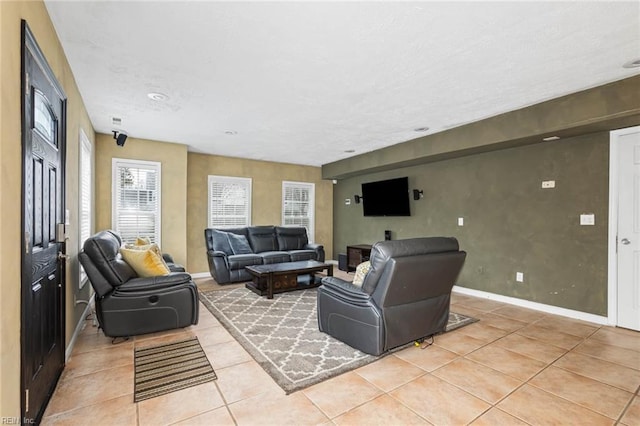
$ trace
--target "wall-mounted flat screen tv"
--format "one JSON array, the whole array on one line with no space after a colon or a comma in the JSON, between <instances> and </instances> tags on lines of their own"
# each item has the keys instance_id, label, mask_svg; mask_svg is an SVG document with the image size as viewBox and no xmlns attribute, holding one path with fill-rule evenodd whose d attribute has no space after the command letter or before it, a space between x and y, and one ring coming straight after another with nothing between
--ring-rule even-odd
<instances>
[{"instance_id":1,"label":"wall-mounted flat screen tv","mask_svg":"<svg viewBox=\"0 0 640 426\"><path fill-rule=\"evenodd\" d=\"M408 177L403 177L394 179L365 183L362 184L362 194L363 210L364 216L410 216Z\"/></svg>"}]
</instances>

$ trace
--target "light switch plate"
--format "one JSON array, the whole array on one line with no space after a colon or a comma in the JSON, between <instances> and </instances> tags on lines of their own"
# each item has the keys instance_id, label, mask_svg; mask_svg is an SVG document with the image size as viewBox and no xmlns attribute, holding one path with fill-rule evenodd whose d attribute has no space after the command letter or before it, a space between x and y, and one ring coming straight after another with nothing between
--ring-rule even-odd
<instances>
[{"instance_id":1,"label":"light switch plate","mask_svg":"<svg viewBox=\"0 0 640 426\"><path fill-rule=\"evenodd\" d=\"M459 217L458 220L458 226L464 226L464 219L463 217Z\"/></svg>"},{"instance_id":2,"label":"light switch plate","mask_svg":"<svg viewBox=\"0 0 640 426\"><path fill-rule=\"evenodd\" d=\"M524 277L522 272L516 272L516 281L518 282L522 282L524 281Z\"/></svg>"},{"instance_id":3,"label":"light switch plate","mask_svg":"<svg viewBox=\"0 0 640 426\"><path fill-rule=\"evenodd\" d=\"M349 205L351 204L351 200L350 198L346 198L345 201L345 205Z\"/></svg>"},{"instance_id":4,"label":"light switch plate","mask_svg":"<svg viewBox=\"0 0 640 426\"><path fill-rule=\"evenodd\" d=\"M543 181L541 186L544 190L545 189L555 188L555 180L550 180L548 181Z\"/></svg>"},{"instance_id":5,"label":"light switch plate","mask_svg":"<svg viewBox=\"0 0 640 426\"><path fill-rule=\"evenodd\" d=\"M591 214L581 214L580 217L580 225L595 225L595 216L592 212Z\"/></svg>"}]
</instances>

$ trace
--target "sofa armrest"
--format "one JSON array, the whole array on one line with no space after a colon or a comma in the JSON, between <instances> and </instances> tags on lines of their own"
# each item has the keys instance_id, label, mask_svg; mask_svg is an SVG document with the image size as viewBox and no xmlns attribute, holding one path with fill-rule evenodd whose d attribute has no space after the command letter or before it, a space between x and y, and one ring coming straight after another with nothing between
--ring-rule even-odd
<instances>
[{"instance_id":1,"label":"sofa armrest","mask_svg":"<svg viewBox=\"0 0 640 426\"><path fill-rule=\"evenodd\" d=\"M163 289L178 285L192 282L191 276L187 273L174 272L166 275L151 277L140 277L131 279L117 288L116 292L130 292L151 291Z\"/></svg>"},{"instance_id":2,"label":"sofa armrest","mask_svg":"<svg viewBox=\"0 0 640 426\"><path fill-rule=\"evenodd\" d=\"M229 269L228 257L227 254L221 251L207 250L207 256L211 277L219 284L225 284L231 282L231 275Z\"/></svg>"},{"instance_id":3,"label":"sofa armrest","mask_svg":"<svg viewBox=\"0 0 640 426\"><path fill-rule=\"evenodd\" d=\"M226 257L227 255L227 254L221 251L208 250L207 252L208 256L213 257Z\"/></svg>"},{"instance_id":4,"label":"sofa armrest","mask_svg":"<svg viewBox=\"0 0 640 426\"><path fill-rule=\"evenodd\" d=\"M311 243L307 243L309 244L305 244L303 248L308 250L312 250L316 251L317 261L322 262L326 261L325 260L325 253L323 245L319 244Z\"/></svg>"},{"instance_id":5,"label":"sofa armrest","mask_svg":"<svg viewBox=\"0 0 640 426\"><path fill-rule=\"evenodd\" d=\"M370 299L370 295L366 293L358 286L356 286L349 282L336 277L331 276L322 278L322 286L318 289L336 298L350 303L359 304L368 302Z\"/></svg>"},{"instance_id":6,"label":"sofa armrest","mask_svg":"<svg viewBox=\"0 0 640 426\"><path fill-rule=\"evenodd\" d=\"M80 262L84 268L90 282L98 298L101 298L112 292L114 288L104 277L99 271L88 255L83 251L81 251L78 256Z\"/></svg>"},{"instance_id":7,"label":"sofa armrest","mask_svg":"<svg viewBox=\"0 0 640 426\"><path fill-rule=\"evenodd\" d=\"M170 263L175 263L174 259L173 258L170 254L166 253L162 253L162 257L165 262Z\"/></svg>"}]
</instances>

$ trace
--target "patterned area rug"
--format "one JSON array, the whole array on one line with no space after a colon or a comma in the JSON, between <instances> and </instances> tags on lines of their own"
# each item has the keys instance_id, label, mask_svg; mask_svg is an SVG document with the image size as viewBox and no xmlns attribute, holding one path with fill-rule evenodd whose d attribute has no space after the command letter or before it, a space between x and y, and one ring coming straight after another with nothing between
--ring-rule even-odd
<instances>
[{"instance_id":1,"label":"patterned area rug","mask_svg":"<svg viewBox=\"0 0 640 426\"><path fill-rule=\"evenodd\" d=\"M379 358L359 351L336 339L318 330L316 302L316 289L312 289L278 294L274 295L274 299L269 300L242 287L229 290L222 290L201 292L201 300L212 313L275 381L284 389L287 394L367 364ZM447 332L478 320L451 312Z\"/></svg>"},{"instance_id":2,"label":"patterned area rug","mask_svg":"<svg viewBox=\"0 0 640 426\"><path fill-rule=\"evenodd\" d=\"M134 402L137 402L210 381L217 378L215 373L199 343L196 337L187 340L135 350L135 383Z\"/></svg>"}]
</instances>

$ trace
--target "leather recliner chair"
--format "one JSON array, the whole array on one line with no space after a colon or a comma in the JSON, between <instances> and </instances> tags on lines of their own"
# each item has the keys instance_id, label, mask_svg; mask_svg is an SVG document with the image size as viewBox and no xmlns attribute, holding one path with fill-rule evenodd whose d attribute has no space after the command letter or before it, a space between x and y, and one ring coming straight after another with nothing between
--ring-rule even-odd
<instances>
[{"instance_id":1,"label":"leather recliner chair","mask_svg":"<svg viewBox=\"0 0 640 426\"><path fill-rule=\"evenodd\" d=\"M317 304L319 329L357 349L373 355L379 355L391 349L444 331L448 321L451 291L465 261L466 253L460 250L456 238L431 237L379 242L372 247L370 259L371 268L365 277L361 287L335 277L324 277L318 291Z\"/></svg>"},{"instance_id":2,"label":"leather recliner chair","mask_svg":"<svg viewBox=\"0 0 640 426\"><path fill-rule=\"evenodd\" d=\"M168 275L152 277L138 277L134 271L122 258L119 251L122 242L119 236L112 231L102 231L87 239L79 256L80 261L86 272L96 294L95 300L97 319L106 336L121 337L150 333L197 324L199 312L199 301L197 288L190 275L184 272L172 272ZM182 268L178 265L175 269Z\"/></svg>"}]
</instances>

